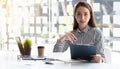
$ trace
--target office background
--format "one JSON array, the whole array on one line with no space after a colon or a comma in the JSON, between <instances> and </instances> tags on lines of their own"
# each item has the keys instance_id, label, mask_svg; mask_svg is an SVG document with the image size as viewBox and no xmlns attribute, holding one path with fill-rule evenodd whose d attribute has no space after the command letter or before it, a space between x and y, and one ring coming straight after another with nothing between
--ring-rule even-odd
<instances>
[{"instance_id":1,"label":"office background","mask_svg":"<svg viewBox=\"0 0 120 69\"><path fill-rule=\"evenodd\" d=\"M120 22L120 7L119 9L120 4L120 0L0 0L0 49L13 50L17 47L16 44L15 37L20 36L21 38L30 37L32 38L34 44L54 44L58 38L67 32L71 30L72 30L73 18L73 13L74 7L78 1L85 1L89 3L92 7L94 11L95 18L99 29L101 29L104 35L106 40L105 44L109 47L114 51L116 52L120 52Z\"/></svg>"}]
</instances>

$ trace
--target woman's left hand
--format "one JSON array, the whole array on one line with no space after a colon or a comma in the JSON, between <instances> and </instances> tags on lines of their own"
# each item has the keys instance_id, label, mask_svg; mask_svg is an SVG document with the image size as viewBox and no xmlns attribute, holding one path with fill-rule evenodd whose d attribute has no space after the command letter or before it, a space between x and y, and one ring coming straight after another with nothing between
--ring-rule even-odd
<instances>
[{"instance_id":1,"label":"woman's left hand","mask_svg":"<svg viewBox=\"0 0 120 69\"><path fill-rule=\"evenodd\" d=\"M97 63L101 63L102 61L102 56L99 54L95 54L97 55L93 55L93 61L94 59Z\"/></svg>"}]
</instances>

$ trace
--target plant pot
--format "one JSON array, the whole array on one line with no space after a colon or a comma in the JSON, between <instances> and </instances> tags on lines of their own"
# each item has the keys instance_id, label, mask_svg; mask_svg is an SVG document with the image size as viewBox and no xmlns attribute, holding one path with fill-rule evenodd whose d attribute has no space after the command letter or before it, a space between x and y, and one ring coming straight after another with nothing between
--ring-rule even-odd
<instances>
[{"instance_id":1,"label":"plant pot","mask_svg":"<svg viewBox=\"0 0 120 69\"><path fill-rule=\"evenodd\" d=\"M31 54L31 48L26 48L24 49L25 53L24 55L26 55L30 56Z\"/></svg>"}]
</instances>

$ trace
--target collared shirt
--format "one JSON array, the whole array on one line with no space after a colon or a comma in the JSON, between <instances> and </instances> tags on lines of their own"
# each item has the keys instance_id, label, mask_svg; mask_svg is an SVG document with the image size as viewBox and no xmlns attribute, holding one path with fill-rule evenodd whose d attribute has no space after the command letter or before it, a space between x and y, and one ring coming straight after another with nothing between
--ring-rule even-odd
<instances>
[{"instance_id":1,"label":"collared shirt","mask_svg":"<svg viewBox=\"0 0 120 69\"><path fill-rule=\"evenodd\" d=\"M103 42L104 44L103 40L103 36L101 32L101 31L96 28L93 28L89 26L87 26L84 30L80 31L79 29L71 31L71 34L72 32L77 39L74 41L73 40L73 44L84 44L92 46L97 46L97 54L99 54L104 58L105 58L104 53L104 46ZM67 50L69 46L68 41L60 42L62 41L57 40L56 44L55 44L53 52L63 52Z\"/></svg>"}]
</instances>

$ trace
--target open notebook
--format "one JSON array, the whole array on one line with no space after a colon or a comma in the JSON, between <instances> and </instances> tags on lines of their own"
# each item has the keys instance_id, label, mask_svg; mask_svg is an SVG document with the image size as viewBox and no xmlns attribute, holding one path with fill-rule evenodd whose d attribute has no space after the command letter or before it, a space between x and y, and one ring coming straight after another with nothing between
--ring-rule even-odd
<instances>
[{"instance_id":1,"label":"open notebook","mask_svg":"<svg viewBox=\"0 0 120 69\"><path fill-rule=\"evenodd\" d=\"M96 53L96 46L92 46L84 45L80 45L70 44L70 49L71 55L71 59L77 59L90 60L92 59L92 55L95 55Z\"/></svg>"}]
</instances>

